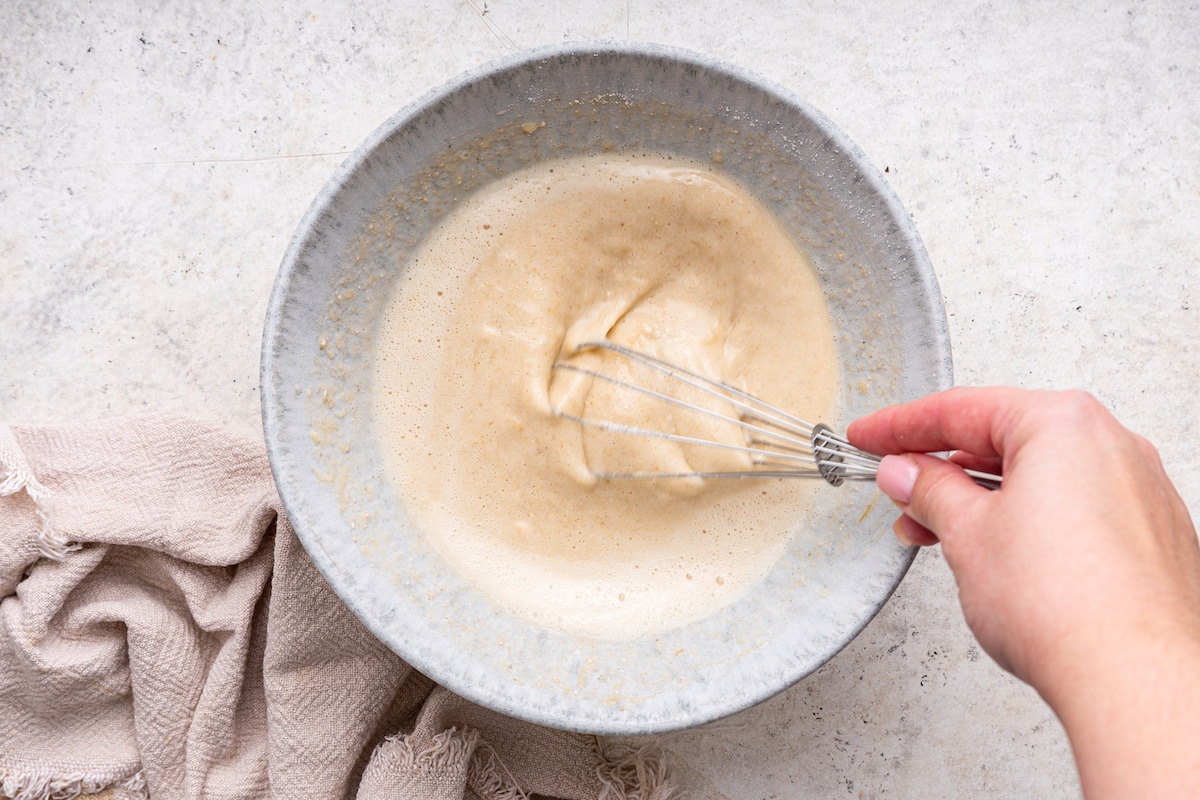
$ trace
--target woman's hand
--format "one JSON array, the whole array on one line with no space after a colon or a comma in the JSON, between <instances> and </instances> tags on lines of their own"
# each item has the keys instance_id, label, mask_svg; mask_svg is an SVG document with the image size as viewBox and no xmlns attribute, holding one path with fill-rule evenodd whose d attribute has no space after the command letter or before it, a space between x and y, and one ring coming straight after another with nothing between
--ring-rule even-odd
<instances>
[{"instance_id":1,"label":"woman's hand","mask_svg":"<svg viewBox=\"0 0 1200 800\"><path fill-rule=\"evenodd\" d=\"M983 647L999 664L1036 687L1060 717L1070 734L1087 796L1200 797L1200 547L1187 509L1164 472L1156 451L1145 439L1127 430L1097 401L1085 393L960 388L882 410L850 425L847 436L854 445L877 454L893 454L881 463L876 483L903 511L894 528L905 543L926 545L938 542L956 578L965 618ZM1003 473L1003 488L993 492L977 486L957 465ZM951 464L921 453L956 450Z\"/></svg>"}]
</instances>

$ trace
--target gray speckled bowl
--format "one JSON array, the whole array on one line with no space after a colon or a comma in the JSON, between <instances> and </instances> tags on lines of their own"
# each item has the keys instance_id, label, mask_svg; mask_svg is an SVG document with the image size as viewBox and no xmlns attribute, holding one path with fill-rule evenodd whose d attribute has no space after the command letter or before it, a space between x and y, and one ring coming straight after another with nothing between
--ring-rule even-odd
<instances>
[{"instance_id":1,"label":"gray speckled bowl","mask_svg":"<svg viewBox=\"0 0 1200 800\"><path fill-rule=\"evenodd\" d=\"M607 642L536 628L501 611L431 551L382 475L382 459L370 431L371 337L390 291L403 272L404 258L457 199L489 180L535 161L607 149L664 152L713 161L764 199L812 257L830 304L843 366L841 419L825 420L837 428L866 411L950 386L952 373L945 317L931 265L909 218L874 166L825 117L788 92L731 66L666 48L606 44L557 47L527 53L474 72L423 98L385 123L341 166L300 224L279 272L266 321L262 374L265 434L278 489L304 546L337 593L377 636L424 673L467 698L510 715L555 727L605 734L651 733L692 726L752 706L813 672L853 638L886 601L913 559L888 530L893 511L871 484L823 489L811 517L800 522L788 553L758 587L710 618L652 637Z\"/></svg>"}]
</instances>

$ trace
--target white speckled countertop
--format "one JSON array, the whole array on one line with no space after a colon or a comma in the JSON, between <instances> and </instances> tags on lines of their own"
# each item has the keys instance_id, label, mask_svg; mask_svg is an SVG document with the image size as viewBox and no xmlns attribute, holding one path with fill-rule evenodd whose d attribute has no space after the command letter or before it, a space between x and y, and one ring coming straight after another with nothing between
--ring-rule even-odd
<instances>
[{"instance_id":1,"label":"white speckled countertop","mask_svg":"<svg viewBox=\"0 0 1200 800\"><path fill-rule=\"evenodd\" d=\"M301 215L345 154L398 108L456 73L517 50L557 41L601 38L669 43L737 63L794 90L830 117L883 169L922 233L946 297L959 383L1090 389L1134 429L1154 439L1193 516L1200 513L1200 110L1200 6L1166 0L1110 5L965 2L803 3L760 0L735 13L720 2L513 0L287 5L252 1L236 12L192 3L152 9L116 2L0 3L0 420L65 421L168 408L214 419L261 439L257 383L262 317L280 258ZM892 601L862 635L820 672L759 707L700 729L662 736L694 798L1076 797L1077 779L1063 731L1036 694L998 669L975 644L958 610L952 577L936 550L923 553Z\"/></svg>"}]
</instances>

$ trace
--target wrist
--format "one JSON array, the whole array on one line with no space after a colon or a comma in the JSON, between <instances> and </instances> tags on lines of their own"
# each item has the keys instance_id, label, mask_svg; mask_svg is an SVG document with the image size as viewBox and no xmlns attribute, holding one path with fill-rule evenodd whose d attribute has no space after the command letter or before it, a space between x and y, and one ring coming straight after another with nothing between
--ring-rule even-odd
<instances>
[{"instance_id":1,"label":"wrist","mask_svg":"<svg viewBox=\"0 0 1200 800\"><path fill-rule=\"evenodd\" d=\"M1109 635L1095 647L1074 648L1079 642L1066 643L1053 679L1034 684L1064 724L1074 751L1086 797L1090 800L1105 797L1151 796L1168 798L1200 796L1200 635L1196 631L1142 629L1134 635Z\"/></svg>"}]
</instances>

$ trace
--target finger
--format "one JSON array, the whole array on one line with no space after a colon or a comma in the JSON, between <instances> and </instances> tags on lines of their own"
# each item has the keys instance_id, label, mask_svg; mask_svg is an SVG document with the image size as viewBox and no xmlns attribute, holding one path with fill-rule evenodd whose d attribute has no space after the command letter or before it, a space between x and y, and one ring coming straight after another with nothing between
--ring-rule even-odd
<instances>
[{"instance_id":1,"label":"finger","mask_svg":"<svg viewBox=\"0 0 1200 800\"><path fill-rule=\"evenodd\" d=\"M936 544L940 541L935 534L914 520L906 514L901 514L893 524L893 531L901 543L907 546L930 546Z\"/></svg>"},{"instance_id":2,"label":"finger","mask_svg":"<svg viewBox=\"0 0 1200 800\"><path fill-rule=\"evenodd\" d=\"M847 431L850 442L861 449L878 454L895 454L909 452L936 452L946 450L964 450L979 456L988 457L1001 455L1000 445L1014 417L1013 410L1022 405L1028 394L1019 390L1004 388L960 388L930 395L909 403L888 407L851 423Z\"/></svg>"},{"instance_id":3,"label":"finger","mask_svg":"<svg viewBox=\"0 0 1200 800\"><path fill-rule=\"evenodd\" d=\"M910 454L902 456L887 455L880 463L876 479L879 488L900 505L906 515L941 539L972 527L980 514L985 513L989 497L992 493L978 486L960 467L934 457ZM906 526L903 533L908 534L914 529Z\"/></svg>"},{"instance_id":4,"label":"finger","mask_svg":"<svg viewBox=\"0 0 1200 800\"><path fill-rule=\"evenodd\" d=\"M887 455L881 460L877 468L876 477L877 487L903 508L911 502L911 494L920 472L920 467L914 459L891 455Z\"/></svg>"}]
</instances>

